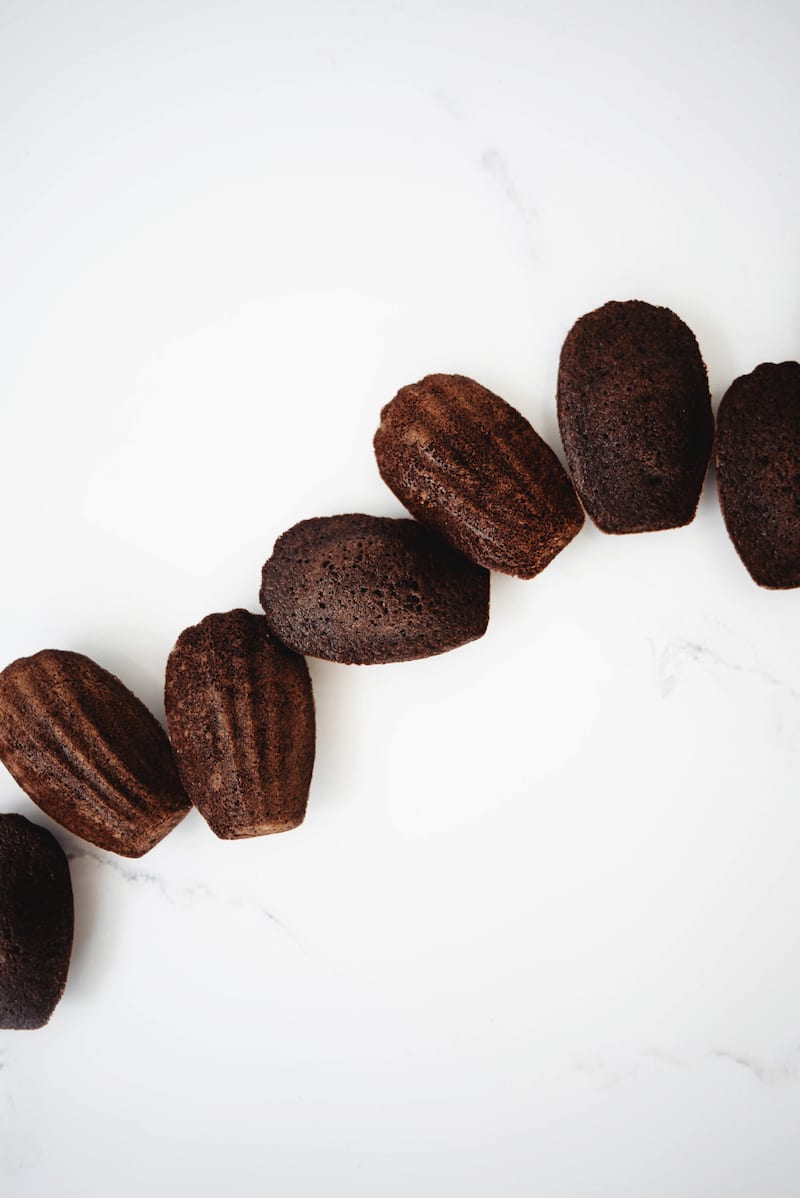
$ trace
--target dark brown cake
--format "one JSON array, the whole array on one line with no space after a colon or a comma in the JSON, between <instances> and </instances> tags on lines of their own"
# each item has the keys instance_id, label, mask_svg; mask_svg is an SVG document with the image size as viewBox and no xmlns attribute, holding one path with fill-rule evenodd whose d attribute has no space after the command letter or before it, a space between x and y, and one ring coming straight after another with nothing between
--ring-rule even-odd
<instances>
[{"instance_id":1,"label":"dark brown cake","mask_svg":"<svg viewBox=\"0 0 800 1198\"><path fill-rule=\"evenodd\" d=\"M717 423L716 460L720 504L727 529L740 558L755 581L765 588L786 589L800 586L800 364L792 361L779 364L763 363L751 373L735 379L720 404Z\"/></svg>"},{"instance_id":2,"label":"dark brown cake","mask_svg":"<svg viewBox=\"0 0 800 1198\"><path fill-rule=\"evenodd\" d=\"M579 319L570 331L562 348L558 378L558 418L568 466L579 495L592 520L606 533L624 533L661 530L685 525L694 518L710 455L713 436L713 423L706 369L693 333L671 310L639 301L611 302Z\"/></svg>"},{"instance_id":3,"label":"dark brown cake","mask_svg":"<svg viewBox=\"0 0 800 1198\"><path fill-rule=\"evenodd\" d=\"M114 676L85 656L69 651L47 650L15 661L0 673L0 758L25 792L55 821L87 841L125 856L138 857L150 849L181 820L191 806L182 788L166 734L144 705Z\"/></svg>"},{"instance_id":4,"label":"dark brown cake","mask_svg":"<svg viewBox=\"0 0 800 1198\"><path fill-rule=\"evenodd\" d=\"M402 389L383 410L373 445L382 479L415 517L435 530L473 561L484 567L525 578L537 575L583 526L584 514L568 477L553 452L518 411L483 386L465 376L437 374Z\"/></svg>"},{"instance_id":5,"label":"dark brown cake","mask_svg":"<svg viewBox=\"0 0 800 1198\"><path fill-rule=\"evenodd\" d=\"M46 1025L64 990L73 942L73 897L68 863L64 853L51 833L17 814L2 814L0 818L0 1029L36 1029Z\"/></svg>"},{"instance_id":6,"label":"dark brown cake","mask_svg":"<svg viewBox=\"0 0 800 1198\"><path fill-rule=\"evenodd\" d=\"M261 599L269 625L275 635L295 652L350 664L375 664L418 659L438 654L480 637L487 627L489 606L489 575L431 531L411 520L379 518L359 513L304 520L281 535L263 569Z\"/></svg>"},{"instance_id":7,"label":"dark brown cake","mask_svg":"<svg viewBox=\"0 0 800 1198\"><path fill-rule=\"evenodd\" d=\"M167 663L165 697L168 728L181 778L188 795L218 837L232 839L283 831L299 826L305 815L315 751L315 717L311 682L305 659L290 651L270 635L265 618L240 609L210 616L181 633Z\"/></svg>"}]
</instances>

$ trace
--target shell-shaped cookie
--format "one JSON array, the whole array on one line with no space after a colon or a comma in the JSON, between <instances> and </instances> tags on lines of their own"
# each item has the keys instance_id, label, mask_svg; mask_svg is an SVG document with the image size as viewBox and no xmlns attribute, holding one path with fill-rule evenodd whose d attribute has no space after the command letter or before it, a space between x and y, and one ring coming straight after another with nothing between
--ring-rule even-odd
<instances>
[{"instance_id":1,"label":"shell-shaped cookie","mask_svg":"<svg viewBox=\"0 0 800 1198\"><path fill-rule=\"evenodd\" d=\"M100 847L130 857L142 856L183 818L190 806L181 784L166 734L150 712L119 679L82 654L57 650L44 650L30 657L18 659L0 673L0 758L28 796L65 829Z\"/></svg>"},{"instance_id":2,"label":"shell-shaped cookie","mask_svg":"<svg viewBox=\"0 0 800 1198\"><path fill-rule=\"evenodd\" d=\"M558 378L558 417L568 468L585 509L596 524L607 533L626 533L661 530L685 525L694 518L711 451L713 423L706 369L693 333L671 310L636 301L611 302L581 317L569 332L562 348Z\"/></svg>"},{"instance_id":3,"label":"shell-shaped cookie","mask_svg":"<svg viewBox=\"0 0 800 1198\"><path fill-rule=\"evenodd\" d=\"M583 526L584 516L571 482L554 453L517 410L474 380L458 375L436 374L404 388L383 408L374 446L381 477L409 511L423 523L431 527L473 561L486 568L526 578L533 578L565 547Z\"/></svg>"},{"instance_id":4,"label":"shell-shaped cookie","mask_svg":"<svg viewBox=\"0 0 800 1198\"><path fill-rule=\"evenodd\" d=\"M723 398L718 411L716 446L717 482L722 513L733 544L752 578L762 587L782 589L800 587L800 364L793 362L765 363L733 382Z\"/></svg>"},{"instance_id":5,"label":"shell-shaped cookie","mask_svg":"<svg viewBox=\"0 0 800 1198\"><path fill-rule=\"evenodd\" d=\"M487 628L489 609L489 575L433 532L412 520L381 518L357 513L303 520L279 537L262 573L261 601L272 632L295 652L350 664L376 664L425 658L456 647L481 636Z\"/></svg>"},{"instance_id":6,"label":"shell-shaped cookie","mask_svg":"<svg viewBox=\"0 0 800 1198\"><path fill-rule=\"evenodd\" d=\"M265 618L239 609L209 616L182 632L169 658L166 671L165 702L168 730L183 784L190 798L218 837L233 839L289 830L300 824L305 814L315 752L315 715L311 682L306 662L270 635Z\"/></svg>"},{"instance_id":7,"label":"shell-shaped cookie","mask_svg":"<svg viewBox=\"0 0 800 1198\"><path fill-rule=\"evenodd\" d=\"M73 940L73 897L68 862L62 849L49 831L16 814L1 814L0 819L0 1029L37 1029L46 1024L62 995L66 982Z\"/></svg>"}]
</instances>

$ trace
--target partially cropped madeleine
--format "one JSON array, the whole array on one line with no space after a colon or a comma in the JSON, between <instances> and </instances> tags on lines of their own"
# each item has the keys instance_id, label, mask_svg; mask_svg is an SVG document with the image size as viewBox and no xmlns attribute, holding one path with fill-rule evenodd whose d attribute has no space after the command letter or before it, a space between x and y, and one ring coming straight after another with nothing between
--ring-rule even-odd
<instances>
[{"instance_id":1,"label":"partially cropped madeleine","mask_svg":"<svg viewBox=\"0 0 800 1198\"><path fill-rule=\"evenodd\" d=\"M752 578L764 588L785 589L800 587L800 363L790 361L781 363L763 363L748 374L734 380L719 406L716 449L717 480L722 513L732 542Z\"/></svg>"},{"instance_id":2,"label":"partially cropped madeleine","mask_svg":"<svg viewBox=\"0 0 800 1198\"><path fill-rule=\"evenodd\" d=\"M44 1027L63 994L67 977L73 941L73 895L68 864L65 854L51 833L17 814L1 814L0 819L0 1029L28 1030Z\"/></svg>"},{"instance_id":3,"label":"partially cropped madeleine","mask_svg":"<svg viewBox=\"0 0 800 1198\"><path fill-rule=\"evenodd\" d=\"M166 672L165 701L168 729L182 780L189 796L217 836L228 839L248 837L288 830L300 824L305 814L315 754L315 713L310 677L304 658L290 651L270 635L265 617L240 610L210 615L181 634L169 658Z\"/></svg>"},{"instance_id":4,"label":"partially cropped madeleine","mask_svg":"<svg viewBox=\"0 0 800 1198\"><path fill-rule=\"evenodd\" d=\"M158 842L182 819L191 807L181 785L167 736L152 714L119 679L82 654L57 650L44 650L30 657L18 659L0 673L0 758L22 788L43 811L69 831L99 847L130 857L140 857Z\"/></svg>"}]
</instances>

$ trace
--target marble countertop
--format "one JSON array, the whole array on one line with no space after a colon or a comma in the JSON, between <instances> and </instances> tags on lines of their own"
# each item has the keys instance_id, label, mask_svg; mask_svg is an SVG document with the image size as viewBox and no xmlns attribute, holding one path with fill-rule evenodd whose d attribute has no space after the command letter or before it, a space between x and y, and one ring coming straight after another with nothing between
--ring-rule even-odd
<instances>
[{"instance_id":1,"label":"marble countertop","mask_svg":"<svg viewBox=\"0 0 800 1198\"><path fill-rule=\"evenodd\" d=\"M483 640L429 661L369 669L311 662L318 717L317 760L306 822L293 833L236 843L218 841L195 812L139 862L112 856L56 831L71 860L77 931L67 991L46 1030L0 1034L0 1188L5 1198L157 1194L469 1198L796 1198L800 1184L800 626L797 594L758 590L726 537L711 474L694 524L679 531L614 538L589 527L532 583L494 576L490 627ZM180 630L210 612L257 606L260 569L277 535L302 517L346 511L402 514L378 475L370 445L382 405L403 385L434 371L467 373L519 407L560 454L554 399L559 346L575 318L609 299L638 297L673 307L698 335L716 403L737 374L800 355L797 15L789 4L388 2L56 4L7 1L0 9L3 157L0 214L3 571L0 665L47 646L80 650L114 671L161 716L164 661ZM0 807L49 824L0 766Z\"/></svg>"}]
</instances>

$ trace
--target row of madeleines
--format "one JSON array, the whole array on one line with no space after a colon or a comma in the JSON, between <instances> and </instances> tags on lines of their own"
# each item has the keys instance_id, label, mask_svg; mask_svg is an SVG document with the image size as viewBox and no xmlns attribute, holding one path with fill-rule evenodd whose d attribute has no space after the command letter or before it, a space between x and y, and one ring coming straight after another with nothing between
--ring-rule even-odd
<instances>
[{"instance_id":1,"label":"row of madeleines","mask_svg":"<svg viewBox=\"0 0 800 1198\"><path fill-rule=\"evenodd\" d=\"M292 829L304 819L315 754L314 700L304 654L350 664L394 663L438 654L481 636L488 624L490 570L532 579L581 531L585 512L606 533L629 533L677 528L693 520L715 439L706 369L693 333L672 311L639 301L609 303L579 319L563 343L558 380L558 417L568 471L520 413L481 385L459 375L432 375L402 390L383 410L374 443L380 474L416 520L352 514L306 520L281 535L262 571L261 617L240 609L207 617L180 635L167 663L165 701L169 736L121 681L81 654L50 649L14 662L0 674L0 757L27 794L61 826L104 849L135 857L151 849L195 804L218 837L239 838ZM720 406L716 434L716 464L721 507L730 536L751 577L764 588L800 586L800 364L764 364L732 383ZM67 865L55 870L56 841L41 829L27 830L10 814L0 817L0 997L0 1027L34 1027L46 1022L64 987L71 943L72 902Z\"/></svg>"}]
</instances>

